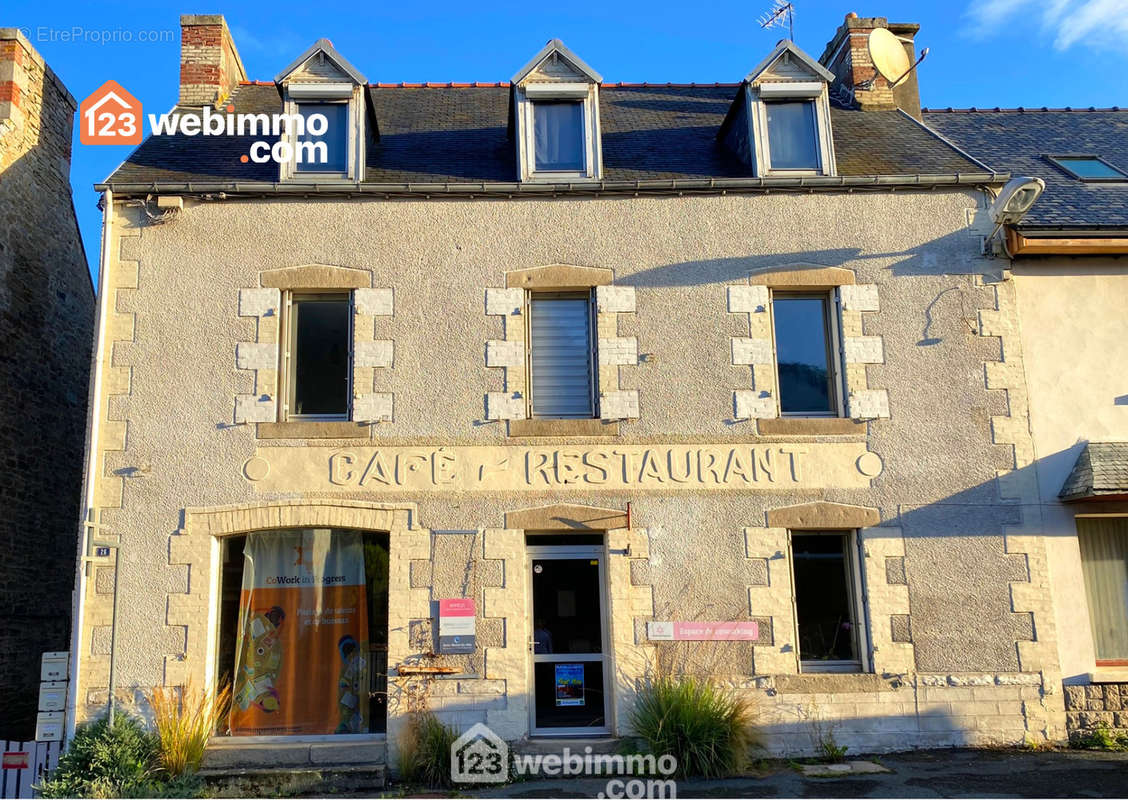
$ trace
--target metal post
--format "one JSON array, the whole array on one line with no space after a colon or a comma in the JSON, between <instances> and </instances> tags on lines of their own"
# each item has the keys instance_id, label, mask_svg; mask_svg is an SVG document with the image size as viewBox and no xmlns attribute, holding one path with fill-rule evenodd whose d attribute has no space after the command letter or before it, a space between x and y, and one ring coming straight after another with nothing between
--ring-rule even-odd
<instances>
[{"instance_id":1,"label":"metal post","mask_svg":"<svg viewBox=\"0 0 1128 800\"><path fill-rule=\"evenodd\" d=\"M114 723L115 709L116 667L116 647L117 631L116 620L118 605L120 578L119 574L120 564L120 544L114 547L114 572L113 597L111 615L111 637L109 659L108 698L108 718L111 729Z\"/></svg>"}]
</instances>

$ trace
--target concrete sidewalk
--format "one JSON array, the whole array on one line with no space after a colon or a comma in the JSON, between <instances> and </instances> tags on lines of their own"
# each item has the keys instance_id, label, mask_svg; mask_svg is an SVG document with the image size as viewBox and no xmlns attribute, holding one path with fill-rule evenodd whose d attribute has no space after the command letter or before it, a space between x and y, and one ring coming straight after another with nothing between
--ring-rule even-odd
<instances>
[{"instance_id":1,"label":"concrete sidewalk","mask_svg":"<svg viewBox=\"0 0 1128 800\"><path fill-rule=\"evenodd\" d=\"M920 797L924 798L995 797L1128 797L1128 754L1084 751L1035 752L1012 750L938 750L886 755L875 758L891 772L828 778L805 777L784 764L764 776L707 781L678 781L677 798L776 797ZM607 780L598 778L562 779L521 782L485 790L457 792L458 796L520 798L602 797L607 788Z\"/></svg>"}]
</instances>

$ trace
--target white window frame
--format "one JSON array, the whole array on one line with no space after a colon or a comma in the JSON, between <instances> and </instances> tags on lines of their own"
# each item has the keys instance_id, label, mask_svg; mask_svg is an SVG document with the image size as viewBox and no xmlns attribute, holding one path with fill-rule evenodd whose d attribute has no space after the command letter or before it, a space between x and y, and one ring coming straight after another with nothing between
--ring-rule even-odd
<instances>
[{"instance_id":1,"label":"white window frame","mask_svg":"<svg viewBox=\"0 0 1128 800\"><path fill-rule=\"evenodd\" d=\"M844 356L841 333L841 321L840 294L837 288L822 290L793 290L770 288L769 301L771 336L777 414L781 417L792 418L842 418L846 416L844 382ZM826 334L828 365L832 398L832 409L825 412L783 412L782 407L782 396L779 373L778 345L776 340L775 303L778 296L785 299L803 296L826 299L824 322Z\"/></svg>"},{"instance_id":2,"label":"white window frame","mask_svg":"<svg viewBox=\"0 0 1128 800\"><path fill-rule=\"evenodd\" d=\"M279 164L281 181L316 182L353 182L361 180L365 158L364 107L363 88L349 83L305 83L287 85L284 90L284 112L288 118L296 119L299 114L298 104L327 103L348 103L348 134L346 142L346 170L342 172L336 171L298 171L295 157ZM289 144L295 154L298 140L296 131L292 128L288 131L282 131L279 138Z\"/></svg>"},{"instance_id":3,"label":"white window frame","mask_svg":"<svg viewBox=\"0 0 1128 800\"><path fill-rule=\"evenodd\" d=\"M532 302L535 297L564 297L571 296L578 299L585 293L583 289L574 291L562 290L529 290L525 292L524 302L525 338L526 412L526 419L550 420L555 419L600 419L598 379L599 375L597 325L597 310L595 302L595 292L593 288L587 290L588 300L589 348L589 385L591 414L580 416L541 416L536 414L533 404L533 376L532 363L534 347L532 337Z\"/></svg>"},{"instance_id":4,"label":"white window frame","mask_svg":"<svg viewBox=\"0 0 1128 800\"><path fill-rule=\"evenodd\" d=\"M864 575L861 567L863 555L861 548L861 539L856 529L789 529L787 546L791 577L795 651L799 672L803 674L842 673L864 674L873 672L873 664L869 634L869 614L865 599ZM793 538L795 534L806 535L845 535L847 539L845 548L847 576L850 580L848 599L851 604L851 612L856 619L852 627L858 659L849 661L803 661L799 633Z\"/></svg>"},{"instance_id":5,"label":"white window frame","mask_svg":"<svg viewBox=\"0 0 1128 800\"><path fill-rule=\"evenodd\" d=\"M536 654L531 632L529 638L528 676L530 681L529 696L535 701L529 703L529 729L532 736L575 736L582 735L597 736L609 734L612 729L612 715L614 711L614 655L610 637L611 618L610 613L610 597L606 574L608 552L605 538L604 544L590 545L574 545L526 544L525 576L527 618L530 632L534 626L532 567L535 560L599 559L598 578L600 584L602 653L582 655L573 660L584 662L599 662L603 668L604 726L583 727L553 727L541 728L536 725L535 681L535 664L539 661L566 661L572 659L572 654ZM526 531L526 537L539 531Z\"/></svg>"},{"instance_id":6,"label":"white window frame","mask_svg":"<svg viewBox=\"0 0 1128 800\"><path fill-rule=\"evenodd\" d=\"M600 126L598 106L598 85L585 83L533 82L517 88L515 92L517 127L517 155L520 180L534 182L568 182L592 180L599 180L602 175L602 159ZM584 167L580 170L537 170L535 155L535 109L537 102L572 101L581 103Z\"/></svg>"},{"instance_id":7,"label":"white window frame","mask_svg":"<svg viewBox=\"0 0 1128 800\"><path fill-rule=\"evenodd\" d=\"M280 410L281 421L322 422L332 422L351 421L353 414L353 393L355 350L355 298L352 290L302 290L284 290L283 295L283 314L280 327L282 343L279 375L280 395L283 400ZM347 294L349 307L348 348L348 359L346 397L347 408L345 414L293 414L290 410L294 402L296 389L292 365L293 345L295 336L293 306L296 295L299 302L305 298L317 295L336 295Z\"/></svg>"},{"instance_id":8,"label":"white window frame","mask_svg":"<svg viewBox=\"0 0 1128 800\"><path fill-rule=\"evenodd\" d=\"M794 82L764 82L750 88L746 94L748 99L747 114L751 124L756 177L773 175L798 177L807 176L836 175L836 167L830 123L830 109L827 87L824 81L798 81ZM819 163L816 169L776 169L771 166L770 153L770 136L767 114L767 105L772 101L791 102L809 101L814 104L816 147Z\"/></svg>"}]
</instances>

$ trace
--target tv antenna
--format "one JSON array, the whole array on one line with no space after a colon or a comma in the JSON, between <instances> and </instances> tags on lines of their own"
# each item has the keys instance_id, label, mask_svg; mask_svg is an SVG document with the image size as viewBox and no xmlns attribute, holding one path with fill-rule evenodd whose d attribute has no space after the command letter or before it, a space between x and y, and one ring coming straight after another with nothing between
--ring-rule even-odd
<instances>
[{"instance_id":1,"label":"tv antenna","mask_svg":"<svg viewBox=\"0 0 1128 800\"><path fill-rule=\"evenodd\" d=\"M787 27L789 34L789 40L794 41L793 19L794 13L794 8L792 3L785 0L775 0L772 9L760 16L758 20L761 28L766 29L773 27Z\"/></svg>"},{"instance_id":2,"label":"tv antenna","mask_svg":"<svg viewBox=\"0 0 1128 800\"><path fill-rule=\"evenodd\" d=\"M856 85L855 89L866 90L871 88L879 75L887 80L890 89L894 88L912 72L916 69L929 53L929 48L924 48L915 63L911 63L903 41L885 28L875 28L869 35L867 40L869 54L875 70L874 74L871 78Z\"/></svg>"}]
</instances>

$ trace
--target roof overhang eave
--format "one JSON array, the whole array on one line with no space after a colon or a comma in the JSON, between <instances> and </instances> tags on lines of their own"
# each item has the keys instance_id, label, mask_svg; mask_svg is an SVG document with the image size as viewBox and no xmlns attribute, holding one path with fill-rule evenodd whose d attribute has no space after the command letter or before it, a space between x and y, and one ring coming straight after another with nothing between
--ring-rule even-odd
<instances>
[{"instance_id":1,"label":"roof overhang eave","mask_svg":"<svg viewBox=\"0 0 1128 800\"><path fill-rule=\"evenodd\" d=\"M325 183L226 181L174 181L140 182L110 181L94 185L96 191L112 190L116 195L127 197L149 194L166 194L258 196L267 195L345 195L368 196L394 195L439 197L444 196L538 196L568 194L662 194L794 191L808 192L871 189L930 189L944 187L981 187L1004 183L1011 177L1009 173L974 172L943 174L856 176L753 177L545 183L498 182L398 183Z\"/></svg>"}]
</instances>

